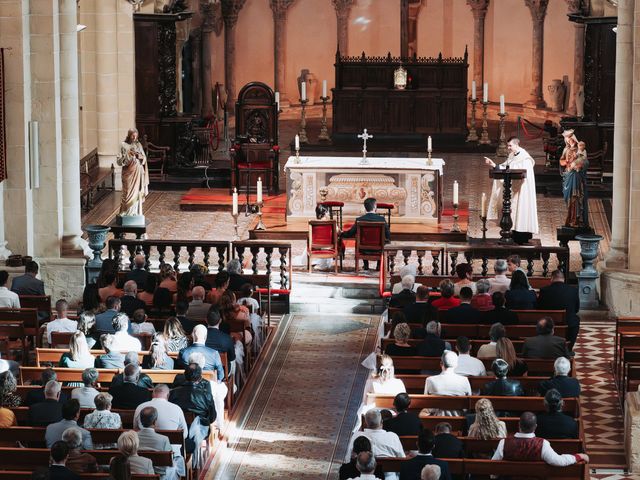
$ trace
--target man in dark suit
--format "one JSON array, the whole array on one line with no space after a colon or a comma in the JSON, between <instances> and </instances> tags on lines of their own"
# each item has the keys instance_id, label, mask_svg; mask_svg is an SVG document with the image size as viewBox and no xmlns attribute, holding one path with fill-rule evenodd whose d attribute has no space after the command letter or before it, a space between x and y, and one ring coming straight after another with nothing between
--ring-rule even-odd
<instances>
[{"instance_id":1,"label":"man in dark suit","mask_svg":"<svg viewBox=\"0 0 640 480\"><path fill-rule=\"evenodd\" d=\"M30 389L27 394L25 399L24 406L28 406L45 401L45 387L50 380L57 381L57 374L51 367L46 369L41 372L41 382L42 388L36 389ZM63 404L68 400L68 396L66 392L61 392L59 396L59 403Z\"/></svg>"},{"instance_id":2,"label":"man in dark suit","mask_svg":"<svg viewBox=\"0 0 640 480\"><path fill-rule=\"evenodd\" d=\"M229 275L229 284L227 289L235 292L240 291L243 285L247 283L253 285L253 281L249 278L242 275L242 265L239 259L236 258L231 260L227 263L226 270Z\"/></svg>"},{"instance_id":3,"label":"man in dark suit","mask_svg":"<svg viewBox=\"0 0 640 480\"><path fill-rule=\"evenodd\" d=\"M414 457L403 462L400 471L400 480L411 480L420 479L422 468L426 465L437 465L441 468L440 480L451 480L451 476L449 470L447 462L435 458L432 453L434 446L434 435L430 430L424 429L419 433L417 445L418 447L418 454Z\"/></svg>"},{"instance_id":4,"label":"man in dark suit","mask_svg":"<svg viewBox=\"0 0 640 480\"><path fill-rule=\"evenodd\" d=\"M422 429L422 424L416 413L407 411L412 401L407 393L399 393L394 399L394 407L397 413L396 416L383 422L383 430L394 432L399 436L417 435Z\"/></svg>"},{"instance_id":5,"label":"man in dark suit","mask_svg":"<svg viewBox=\"0 0 640 480\"><path fill-rule=\"evenodd\" d=\"M210 388L201 388L202 376L202 370L198 364L190 364L185 370L184 374L186 381L183 385L173 389L170 394L169 401L181 407L186 412L190 412L200 417L202 426L208 426L216 420L216 412L212 395Z\"/></svg>"},{"instance_id":6,"label":"man in dark suit","mask_svg":"<svg viewBox=\"0 0 640 480\"><path fill-rule=\"evenodd\" d=\"M179 352L178 359L178 366L185 369L190 363L189 357L194 353L202 353L205 358L204 370L216 370L219 382L224 380L224 369L218 351L206 346L206 342L208 334L207 329L204 325L197 325L193 331L193 344L184 348Z\"/></svg>"},{"instance_id":7,"label":"man in dark suit","mask_svg":"<svg viewBox=\"0 0 640 480\"><path fill-rule=\"evenodd\" d=\"M176 317L180 323L183 329L187 335L191 334L195 326L199 324L199 322L196 322L190 319L186 316L189 306L189 303L185 300L179 300L176 304L175 308L176 312Z\"/></svg>"},{"instance_id":8,"label":"man in dark suit","mask_svg":"<svg viewBox=\"0 0 640 480\"><path fill-rule=\"evenodd\" d=\"M447 422L442 422L437 424L435 430L434 447L431 453L437 458L465 458L464 443L455 436L451 434L452 426Z\"/></svg>"},{"instance_id":9,"label":"man in dark suit","mask_svg":"<svg viewBox=\"0 0 640 480\"><path fill-rule=\"evenodd\" d=\"M445 323L458 324L477 324L482 323L482 313L470 305L473 297L473 290L469 287L463 287L460 291L459 297L461 302L459 306L451 308L445 312Z\"/></svg>"},{"instance_id":10,"label":"man in dark suit","mask_svg":"<svg viewBox=\"0 0 640 480\"><path fill-rule=\"evenodd\" d=\"M537 307L543 310L565 310L566 313L565 318L567 325L567 331L566 338L569 343L569 349L573 349L576 340L579 332L580 319L577 313L579 311L580 303L578 291L577 287L566 285L564 275L561 270L555 270L552 274L551 282L550 286L542 287L538 298Z\"/></svg>"},{"instance_id":11,"label":"man in dark suit","mask_svg":"<svg viewBox=\"0 0 640 480\"><path fill-rule=\"evenodd\" d=\"M124 370L124 380L123 384L115 387L111 386L109 393L113 396L112 407L120 409L135 409L139 405L151 399L151 394L148 389L137 385L140 373L140 369L137 364L129 363Z\"/></svg>"},{"instance_id":12,"label":"man in dark suit","mask_svg":"<svg viewBox=\"0 0 640 480\"><path fill-rule=\"evenodd\" d=\"M59 402L61 388L61 384L53 379L46 384L44 392L45 397L44 401L33 404L29 408L29 425L39 427L45 427L62 419L62 403Z\"/></svg>"},{"instance_id":13,"label":"man in dark suit","mask_svg":"<svg viewBox=\"0 0 640 480\"><path fill-rule=\"evenodd\" d=\"M503 325L515 325L519 323L518 314L510 310L505 307L505 300L504 293L498 291L492 294L492 302L494 306L494 309L482 313L483 321L482 323L492 325L496 323L500 323Z\"/></svg>"},{"instance_id":14,"label":"man in dark suit","mask_svg":"<svg viewBox=\"0 0 640 480\"><path fill-rule=\"evenodd\" d=\"M127 280L124 285L124 295L120 299L121 302L120 311L125 313L131 318L136 310L140 309L144 310L146 305L143 301L137 298L137 283L133 280Z\"/></svg>"},{"instance_id":15,"label":"man in dark suit","mask_svg":"<svg viewBox=\"0 0 640 480\"><path fill-rule=\"evenodd\" d=\"M221 321L221 316L219 310L215 307L211 307L207 315L208 326L207 333L207 337L205 343L206 346L215 350L221 353L225 352L227 354L227 358L230 368L230 363L235 360L235 352L234 343L231 337L219 329Z\"/></svg>"},{"instance_id":16,"label":"man in dark suit","mask_svg":"<svg viewBox=\"0 0 640 480\"><path fill-rule=\"evenodd\" d=\"M403 311L407 323L418 323L425 326L429 321L436 318L437 312L435 308L428 302L429 298L429 288L421 284L416 291L416 301L404 307Z\"/></svg>"},{"instance_id":17,"label":"man in dark suit","mask_svg":"<svg viewBox=\"0 0 640 480\"><path fill-rule=\"evenodd\" d=\"M133 269L126 273L125 281L133 280L136 284L138 290L143 290L146 284L147 278L149 274L145 269L146 261L144 255L136 255L134 259L134 269Z\"/></svg>"},{"instance_id":18,"label":"man in dark suit","mask_svg":"<svg viewBox=\"0 0 640 480\"><path fill-rule=\"evenodd\" d=\"M19 295L45 295L44 282L36 278L39 270L39 266L37 262L33 261L29 261L25 266L25 274L14 278L12 282L11 290Z\"/></svg>"},{"instance_id":19,"label":"man in dark suit","mask_svg":"<svg viewBox=\"0 0 640 480\"><path fill-rule=\"evenodd\" d=\"M546 413L538 414L537 421L536 435L546 439L577 439L579 430L577 422L570 416L562 413L563 403L562 395L556 389L551 389L545 394L544 402L546 409Z\"/></svg>"},{"instance_id":20,"label":"man in dark suit","mask_svg":"<svg viewBox=\"0 0 640 480\"><path fill-rule=\"evenodd\" d=\"M415 278L411 275L406 275L401 279L402 289L400 292L396 294L391 296L389 303L389 307L397 307L401 308L415 303L416 299L416 294L412 290Z\"/></svg>"},{"instance_id":21,"label":"man in dark suit","mask_svg":"<svg viewBox=\"0 0 640 480\"><path fill-rule=\"evenodd\" d=\"M446 348L445 342L440 338L441 330L440 322L430 321L426 327L426 334L422 342L417 347L417 355L429 357L440 357Z\"/></svg>"},{"instance_id":22,"label":"man in dark suit","mask_svg":"<svg viewBox=\"0 0 640 480\"><path fill-rule=\"evenodd\" d=\"M359 221L376 222L381 222L385 224L385 238L386 242L390 242L390 229L384 217L376 213L377 203L375 198L368 198L364 200L365 215L357 217L354 223L349 230L341 234L341 238L354 238L357 230L357 224ZM364 269L369 270L369 265L367 260L363 260Z\"/></svg>"},{"instance_id":23,"label":"man in dark suit","mask_svg":"<svg viewBox=\"0 0 640 480\"><path fill-rule=\"evenodd\" d=\"M353 443L352 456L351 460L347 463L342 464L339 470L339 480L348 480L353 478L360 477L360 472L357 467L357 458L360 453L365 452L372 452L372 446L370 440L364 436L360 436L355 439ZM377 464L374 474L375 477L381 480L384 480L384 474L381 466Z\"/></svg>"},{"instance_id":24,"label":"man in dark suit","mask_svg":"<svg viewBox=\"0 0 640 480\"><path fill-rule=\"evenodd\" d=\"M107 310L97 315L96 316L96 330L101 334L114 334L115 330L112 324L113 319L120 311L121 305L121 301L119 297L111 296L107 298L105 303Z\"/></svg>"},{"instance_id":25,"label":"man in dark suit","mask_svg":"<svg viewBox=\"0 0 640 480\"><path fill-rule=\"evenodd\" d=\"M51 480L80 480L81 477L65 466L69 456L70 451L66 442L61 440L55 442L51 447L50 457L51 459L51 465L49 466L48 477Z\"/></svg>"},{"instance_id":26,"label":"man in dark suit","mask_svg":"<svg viewBox=\"0 0 640 480\"><path fill-rule=\"evenodd\" d=\"M566 358L562 357L558 357L554 364L554 376L547 380L542 381L538 388L540 395L545 395L549 390L554 389L560 392L561 396L564 398L570 398L579 397L581 390L579 381L575 378L568 377L571 367L571 362Z\"/></svg>"},{"instance_id":27,"label":"man in dark suit","mask_svg":"<svg viewBox=\"0 0 640 480\"><path fill-rule=\"evenodd\" d=\"M555 326L553 320L549 317L544 317L536 324L536 336L525 339L523 349L523 357L528 358L548 358L567 357L571 356L567 348L566 339L553 335Z\"/></svg>"}]
</instances>

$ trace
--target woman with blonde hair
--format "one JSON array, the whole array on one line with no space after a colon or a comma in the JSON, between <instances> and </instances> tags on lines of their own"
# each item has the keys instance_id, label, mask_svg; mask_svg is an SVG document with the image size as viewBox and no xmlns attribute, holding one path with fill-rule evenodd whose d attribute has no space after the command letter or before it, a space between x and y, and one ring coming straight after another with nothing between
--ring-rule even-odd
<instances>
[{"instance_id":1,"label":"woman with blonde hair","mask_svg":"<svg viewBox=\"0 0 640 480\"><path fill-rule=\"evenodd\" d=\"M404 322L397 324L394 329L393 332L395 342L392 344L388 344L385 349L385 354L391 356L412 356L416 355L416 348L408 343L411 334L411 330L408 324Z\"/></svg>"},{"instance_id":2,"label":"woman with blonde hair","mask_svg":"<svg viewBox=\"0 0 640 480\"><path fill-rule=\"evenodd\" d=\"M168 290L172 293L177 293L177 281L174 269L171 265L166 263L161 265L160 270L158 275L159 279L159 283L156 288L164 288Z\"/></svg>"},{"instance_id":3,"label":"woman with blonde hair","mask_svg":"<svg viewBox=\"0 0 640 480\"><path fill-rule=\"evenodd\" d=\"M503 438L507 436L506 424L497 418L492 404L490 400L486 398L481 398L475 405L476 414L474 423L470 426L468 437L485 440Z\"/></svg>"},{"instance_id":4,"label":"woman with blonde hair","mask_svg":"<svg viewBox=\"0 0 640 480\"><path fill-rule=\"evenodd\" d=\"M65 352L62 356L59 362L60 367L84 369L93 367L95 363L95 358L91 355L84 332L77 330L71 337L69 344L69 352Z\"/></svg>"},{"instance_id":5,"label":"woman with blonde hair","mask_svg":"<svg viewBox=\"0 0 640 480\"><path fill-rule=\"evenodd\" d=\"M189 340L179 320L175 317L169 317L165 322L162 337L166 346L166 351L171 352L177 352L189 345Z\"/></svg>"},{"instance_id":6,"label":"woman with blonde hair","mask_svg":"<svg viewBox=\"0 0 640 480\"><path fill-rule=\"evenodd\" d=\"M120 435L117 442L117 447L123 457L127 459L127 464L129 465L131 474L150 475L154 475L153 463L149 458L142 457L137 454L139 446L139 438L137 433L133 430L129 430Z\"/></svg>"},{"instance_id":7,"label":"woman with blonde hair","mask_svg":"<svg viewBox=\"0 0 640 480\"><path fill-rule=\"evenodd\" d=\"M528 368L527 363L517 357L514 346L511 340L505 336L496 341L496 358L502 358L509 366L509 371L511 376L514 377L522 376L526 375Z\"/></svg>"},{"instance_id":8,"label":"woman with blonde hair","mask_svg":"<svg viewBox=\"0 0 640 480\"><path fill-rule=\"evenodd\" d=\"M372 383L373 393L378 394L396 395L399 393L406 393L406 389L402 380L395 378L395 373L393 361L391 357L387 355L383 355L381 358L381 363L378 372L378 374L374 379Z\"/></svg>"},{"instance_id":9,"label":"woman with blonde hair","mask_svg":"<svg viewBox=\"0 0 640 480\"><path fill-rule=\"evenodd\" d=\"M144 356L142 364L142 369L170 370L174 370L174 360L167 354L165 341L162 335L156 335L150 348L149 354Z\"/></svg>"}]
</instances>

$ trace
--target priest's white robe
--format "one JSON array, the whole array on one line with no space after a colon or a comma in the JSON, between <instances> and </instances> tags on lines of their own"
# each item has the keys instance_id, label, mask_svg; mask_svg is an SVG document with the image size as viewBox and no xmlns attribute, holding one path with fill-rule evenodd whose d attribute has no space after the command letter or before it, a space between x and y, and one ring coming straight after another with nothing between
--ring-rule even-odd
<instances>
[{"instance_id":1,"label":"priest's white robe","mask_svg":"<svg viewBox=\"0 0 640 480\"><path fill-rule=\"evenodd\" d=\"M506 161L497 167L504 170L508 164L510 169L523 169L527 171L525 180L512 180L512 186L511 216L513 223L513 230L535 234L539 233L537 212L536 191L534 172L535 162L525 149L520 148L517 154L510 154ZM502 215L503 193L503 180L494 180L487 215L488 220L499 220Z\"/></svg>"}]
</instances>

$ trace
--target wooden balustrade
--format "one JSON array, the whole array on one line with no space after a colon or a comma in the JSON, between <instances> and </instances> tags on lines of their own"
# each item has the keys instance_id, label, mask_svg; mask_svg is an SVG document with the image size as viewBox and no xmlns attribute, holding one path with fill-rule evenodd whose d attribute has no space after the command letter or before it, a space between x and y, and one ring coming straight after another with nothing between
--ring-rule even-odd
<instances>
[{"instance_id":1,"label":"wooden balustrade","mask_svg":"<svg viewBox=\"0 0 640 480\"><path fill-rule=\"evenodd\" d=\"M187 256L188 270L192 267L195 262L197 250L201 251L203 264L209 269L218 272L224 269L229 259L230 249L230 243L225 241L172 240L112 239L109 243L109 258L115 259L121 267L126 257L128 268L133 268L135 255L140 254L145 256L147 270L155 261L159 267L167 263L171 264L176 272L180 272L181 259L183 255L183 250L186 250ZM156 253L152 258L152 252ZM166 261L168 255L170 258Z\"/></svg>"},{"instance_id":2,"label":"wooden balustrade","mask_svg":"<svg viewBox=\"0 0 640 480\"><path fill-rule=\"evenodd\" d=\"M232 243L233 256L238 258L243 265L246 258L250 255L251 270L254 275L261 273L266 273L270 278L272 271L274 260L279 260L279 281L281 289L291 289L292 269L292 251L291 242L254 240L243 240ZM260 252L262 251L264 255L264 265L260 259ZM274 253L278 254L274 259ZM261 269L262 265L265 269Z\"/></svg>"}]
</instances>

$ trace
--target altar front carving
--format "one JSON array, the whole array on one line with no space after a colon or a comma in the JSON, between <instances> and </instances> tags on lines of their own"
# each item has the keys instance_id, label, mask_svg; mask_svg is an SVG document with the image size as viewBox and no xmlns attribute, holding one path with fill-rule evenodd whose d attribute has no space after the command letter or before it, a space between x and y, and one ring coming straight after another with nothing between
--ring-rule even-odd
<instances>
[{"instance_id":1,"label":"altar front carving","mask_svg":"<svg viewBox=\"0 0 640 480\"><path fill-rule=\"evenodd\" d=\"M369 197L375 197L379 202L390 203L395 206L394 221L410 223L428 221L439 222L442 202L442 176L444 161L440 159L432 159L432 165L427 165L427 158L368 158L368 164L360 165L361 157L300 157L300 162L296 164L296 157L291 156L285 166L287 178L287 218L314 218L316 203L323 201L339 201L344 202L343 216L352 218L363 214L363 200Z\"/></svg>"}]
</instances>

